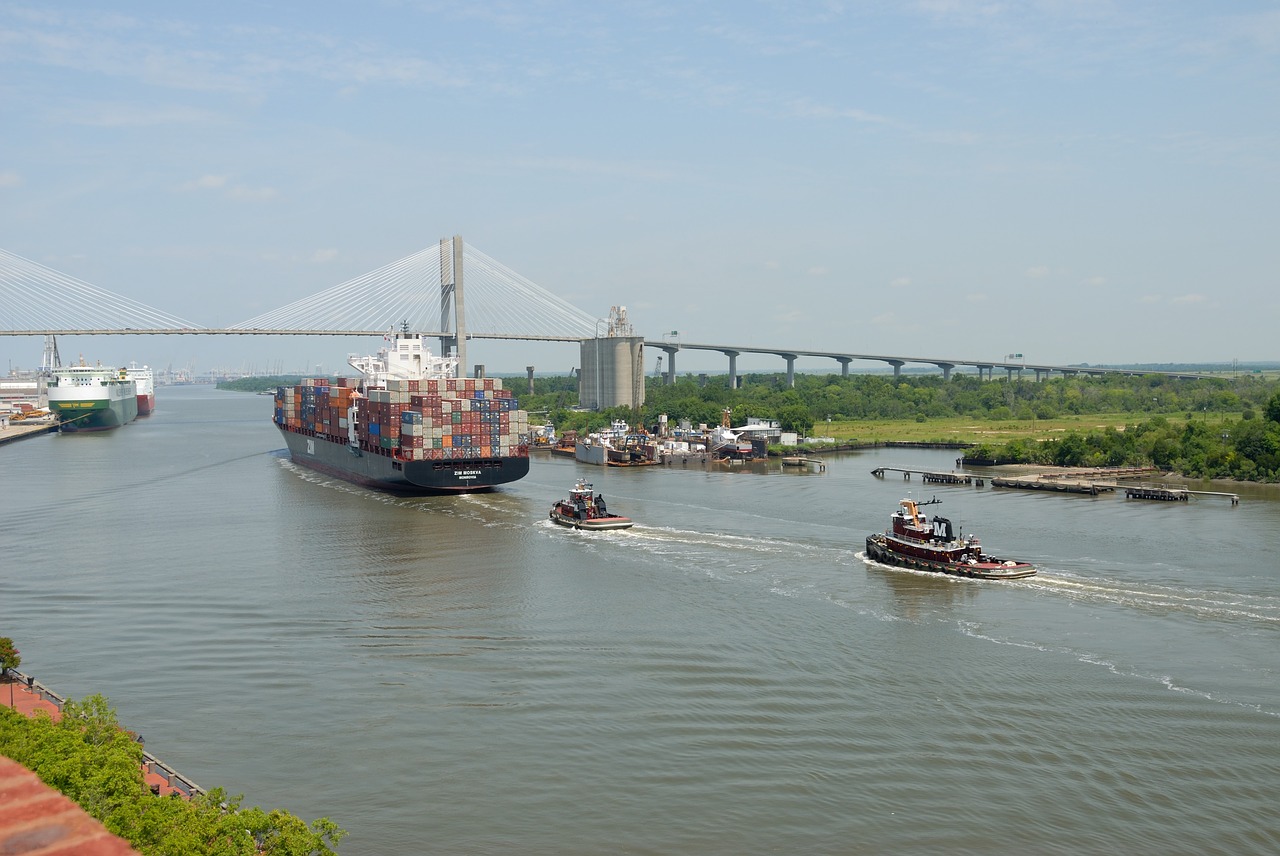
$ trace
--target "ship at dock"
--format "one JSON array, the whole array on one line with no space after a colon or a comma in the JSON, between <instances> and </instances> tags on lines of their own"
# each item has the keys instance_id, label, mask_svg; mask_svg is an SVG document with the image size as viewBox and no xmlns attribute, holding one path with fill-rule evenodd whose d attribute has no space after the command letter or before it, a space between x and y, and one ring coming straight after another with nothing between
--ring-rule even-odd
<instances>
[{"instance_id":1,"label":"ship at dock","mask_svg":"<svg viewBox=\"0 0 1280 856\"><path fill-rule=\"evenodd\" d=\"M132 422L138 416L137 387L135 381L129 378L126 369L85 365L82 359L80 365L60 366L52 369L48 381L47 389L49 409L57 416L60 431L69 433L110 430Z\"/></svg>"},{"instance_id":2,"label":"ship at dock","mask_svg":"<svg viewBox=\"0 0 1280 856\"><path fill-rule=\"evenodd\" d=\"M139 417L149 415L155 409L155 392L154 375L149 366L138 367L136 363L132 363L125 371L126 377L134 381L136 388L137 414Z\"/></svg>"},{"instance_id":3,"label":"ship at dock","mask_svg":"<svg viewBox=\"0 0 1280 856\"><path fill-rule=\"evenodd\" d=\"M445 494L484 491L523 478L529 471L528 416L498 378L456 378L456 359L432 356L419 334L400 332L375 356L351 357L348 362L360 377L306 379L298 386L277 388L273 421L281 431L294 463L367 487L407 494Z\"/></svg>"}]
</instances>

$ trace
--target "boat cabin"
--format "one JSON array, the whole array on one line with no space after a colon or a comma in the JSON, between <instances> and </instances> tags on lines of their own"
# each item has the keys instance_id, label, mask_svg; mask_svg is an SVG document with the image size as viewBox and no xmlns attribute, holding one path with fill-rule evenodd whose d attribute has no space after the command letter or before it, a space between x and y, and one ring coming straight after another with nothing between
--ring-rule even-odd
<instances>
[{"instance_id":1,"label":"boat cabin","mask_svg":"<svg viewBox=\"0 0 1280 856\"><path fill-rule=\"evenodd\" d=\"M930 522L920 509L920 504L911 499L902 499L899 508L892 516L893 534L900 537L918 541L933 542L952 542L956 536L950 520L936 515ZM936 500L923 504L932 504Z\"/></svg>"}]
</instances>

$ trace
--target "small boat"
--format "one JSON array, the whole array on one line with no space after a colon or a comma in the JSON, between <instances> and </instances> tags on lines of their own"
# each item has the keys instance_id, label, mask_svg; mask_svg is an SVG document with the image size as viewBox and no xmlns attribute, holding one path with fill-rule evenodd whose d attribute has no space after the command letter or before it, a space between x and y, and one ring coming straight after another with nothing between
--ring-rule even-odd
<instances>
[{"instance_id":1,"label":"small boat","mask_svg":"<svg viewBox=\"0 0 1280 856\"><path fill-rule=\"evenodd\" d=\"M575 456L578 437L575 430L569 429L549 447L550 454L573 458Z\"/></svg>"},{"instance_id":2,"label":"small boat","mask_svg":"<svg viewBox=\"0 0 1280 856\"><path fill-rule=\"evenodd\" d=\"M550 510L550 519L560 525L577 529L594 531L630 528L634 524L631 519L609 513L602 496L593 493L592 484L579 480L567 499L561 499Z\"/></svg>"},{"instance_id":3,"label":"small boat","mask_svg":"<svg viewBox=\"0 0 1280 856\"><path fill-rule=\"evenodd\" d=\"M936 499L921 503L903 498L898 509L891 517L892 527L884 532L870 535L866 541L865 558L871 561L910 569L992 580L1008 580L1032 576L1037 572L1034 566L1025 562L1004 559L985 554L976 535L965 537L954 530L949 519L937 515L930 522L919 508L940 502Z\"/></svg>"}]
</instances>

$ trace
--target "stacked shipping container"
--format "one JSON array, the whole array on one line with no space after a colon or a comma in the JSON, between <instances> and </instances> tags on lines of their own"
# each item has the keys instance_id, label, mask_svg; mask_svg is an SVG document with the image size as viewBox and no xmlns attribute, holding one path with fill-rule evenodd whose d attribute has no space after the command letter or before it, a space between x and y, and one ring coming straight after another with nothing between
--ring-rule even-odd
<instances>
[{"instance_id":1,"label":"stacked shipping container","mask_svg":"<svg viewBox=\"0 0 1280 856\"><path fill-rule=\"evenodd\" d=\"M528 457L528 417L498 378L421 380L388 379L385 389L371 389L362 394L356 389L359 380L347 378L304 379L300 386L277 388L274 422L285 431L320 436L339 444L357 443L360 449L408 461ZM354 432L350 423L352 405L356 405Z\"/></svg>"}]
</instances>

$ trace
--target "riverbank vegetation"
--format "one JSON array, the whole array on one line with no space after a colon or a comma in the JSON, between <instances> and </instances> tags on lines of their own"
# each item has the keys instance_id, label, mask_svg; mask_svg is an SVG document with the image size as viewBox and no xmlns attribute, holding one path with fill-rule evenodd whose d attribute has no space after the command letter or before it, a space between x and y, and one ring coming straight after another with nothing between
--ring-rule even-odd
<instances>
[{"instance_id":1,"label":"riverbank vegetation","mask_svg":"<svg viewBox=\"0 0 1280 856\"><path fill-rule=\"evenodd\" d=\"M230 797L219 788L190 800L152 795L142 775L142 748L119 724L105 697L93 695L80 702L66 701L58 722L42 711L30 718L0 705L0 753L34 771L43 781L80 805L86 812L145 856L238 856L330 856L345 832L325 817L308 824L286 811L241 807L241 797Z\"/></svg>"},{"instance_id":2,"label":"riverbank vegetation","mask_svg":"<svg viewBox=\"0 0 1280 856\"><path fill-rule=\"evenodd\" d=\"M546 416L561 430L594 431L615 419L652 428L664 412L672 426L683 420L715 426L728 408L732 425L743 425L749 417L777 420L784 429L813 439L804 448L815 451L825 444L868 444L897 441L972 446L966 456L1004 462L1074 465L1152 465L1196 478L1232 478L1257 481L1280 481L1280 380L1264 376L1186 380L1161 375L1056 377L1039 382L1006 378L984 382L971 375L893 377L885 375L796 375L793 389L781 373L743 375L740 389L729 390L727 376L699 378L686 376L669 386L651 377L641 411L614 407L598 413L576 412L576 382L564 377L536 379L534 395L521 395L521 406L530 411L532 423Z\"/></svg>"}]
</instances>

